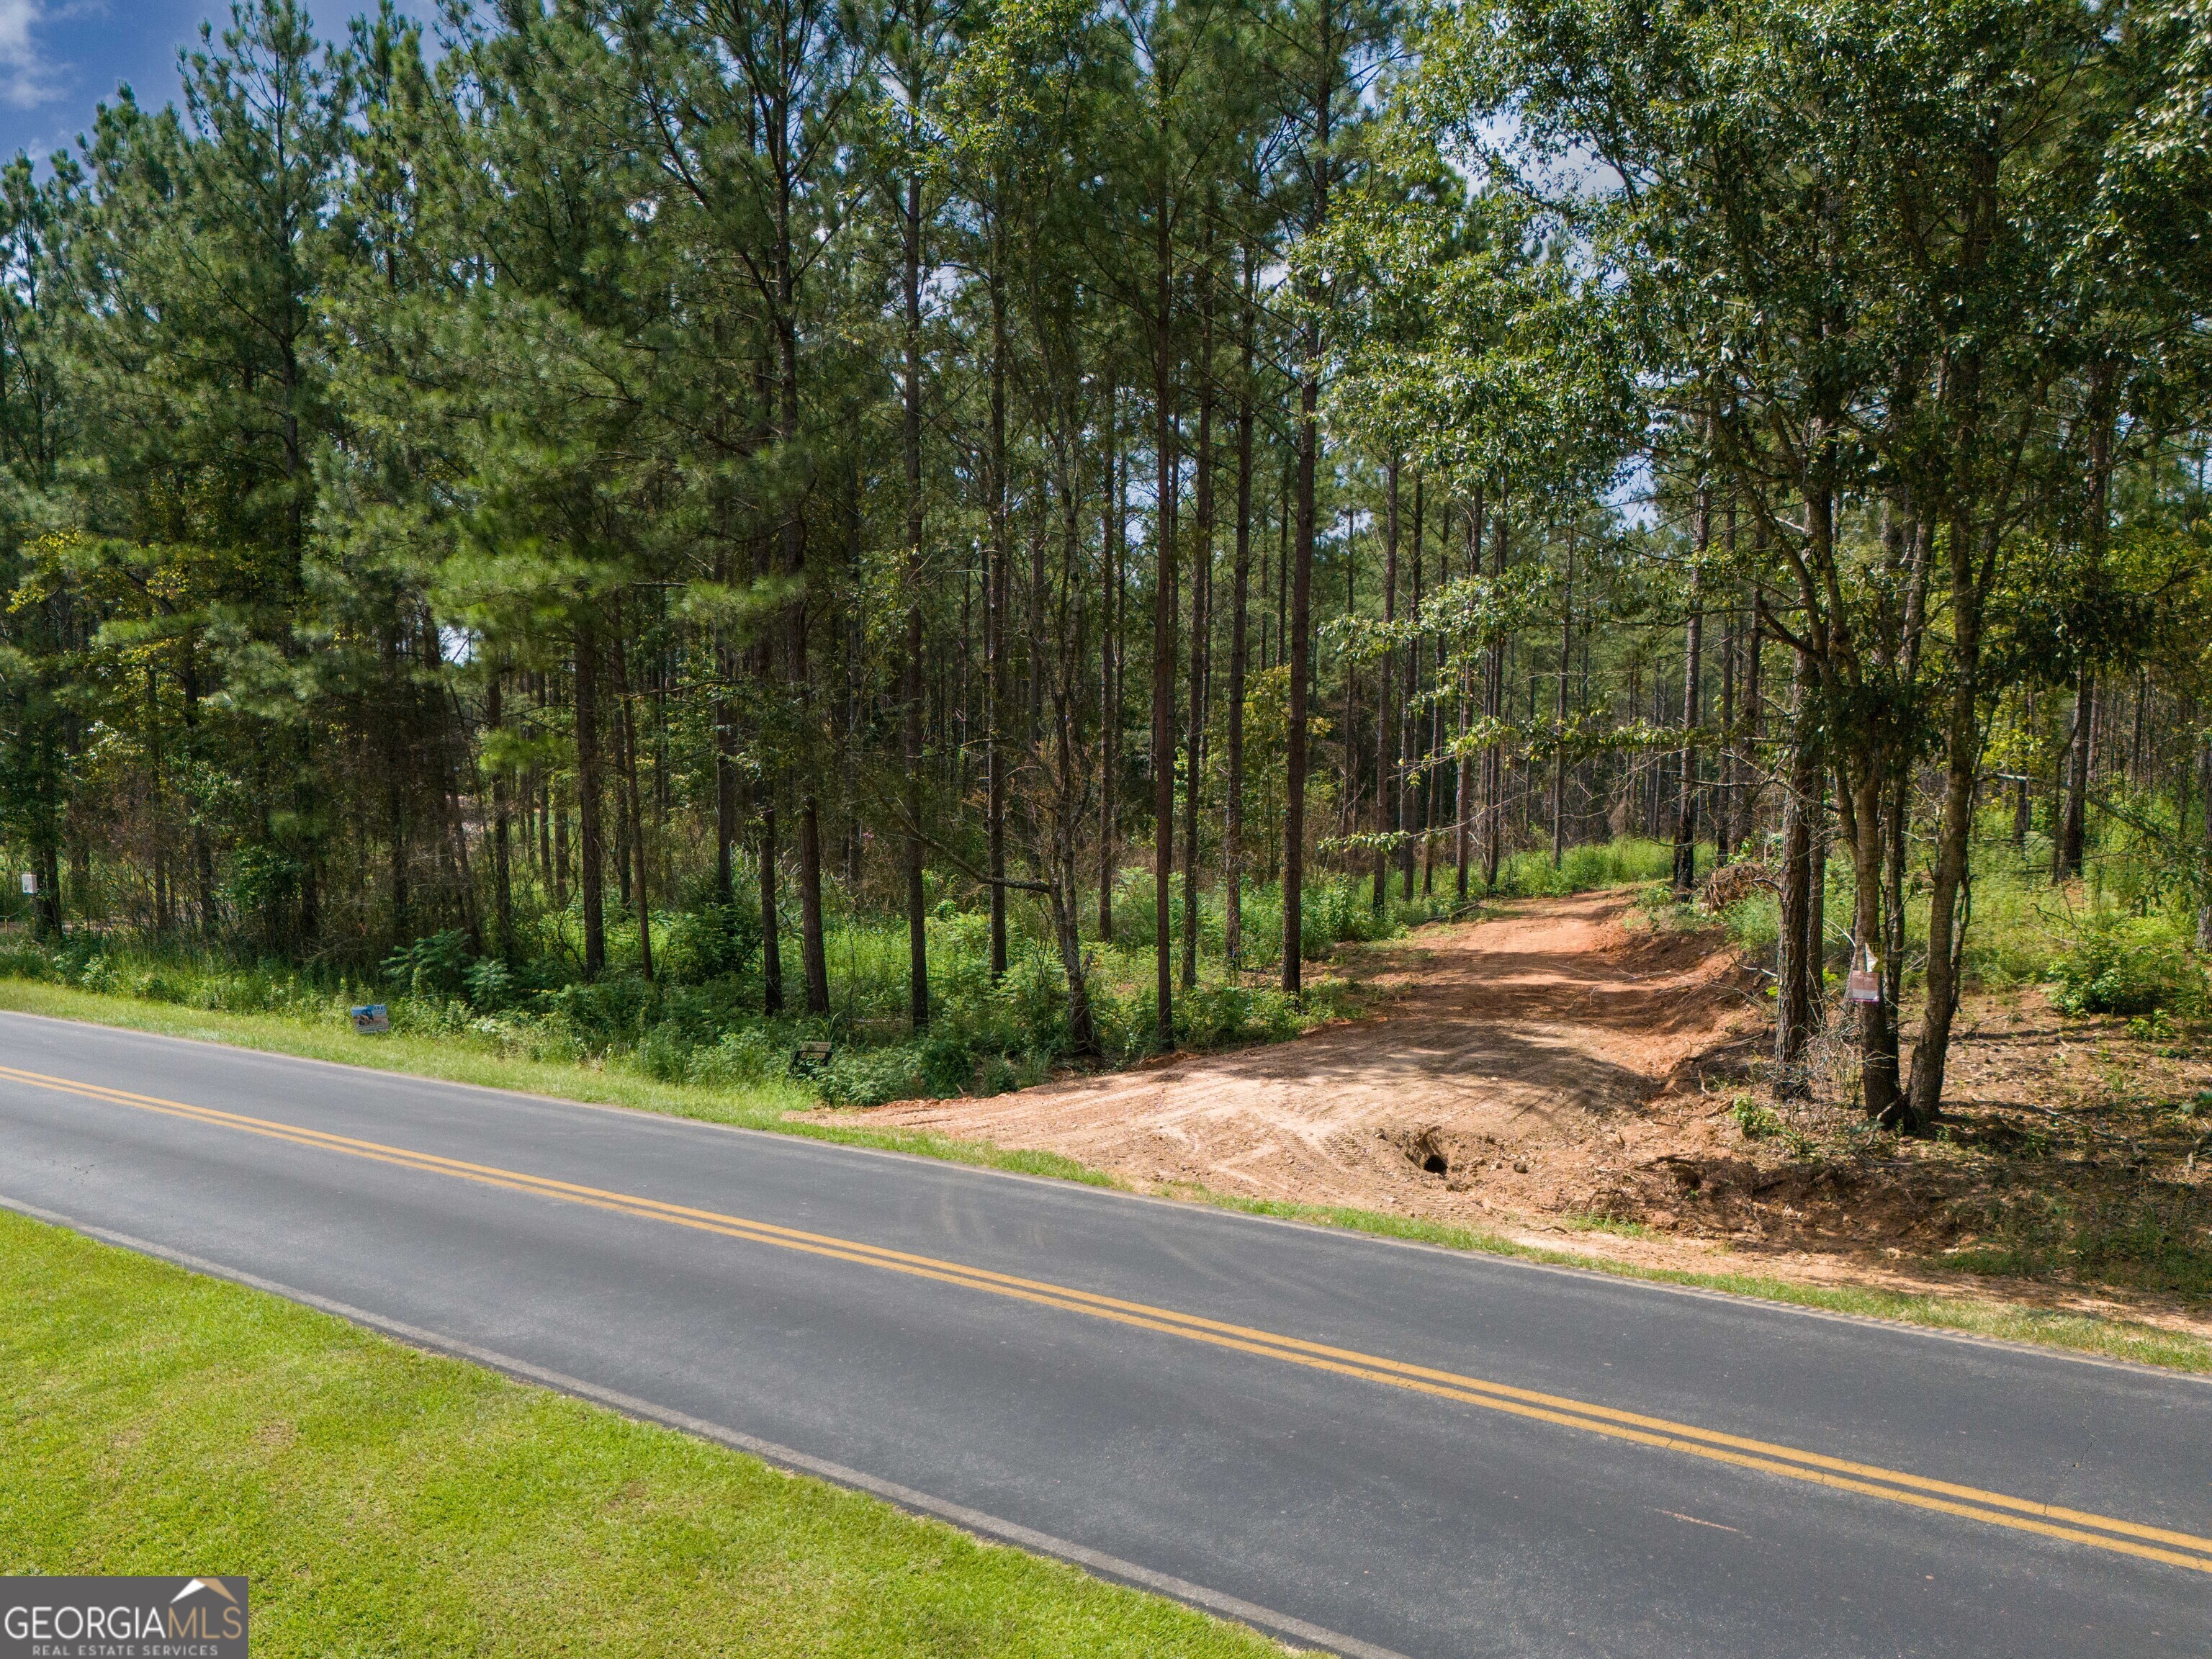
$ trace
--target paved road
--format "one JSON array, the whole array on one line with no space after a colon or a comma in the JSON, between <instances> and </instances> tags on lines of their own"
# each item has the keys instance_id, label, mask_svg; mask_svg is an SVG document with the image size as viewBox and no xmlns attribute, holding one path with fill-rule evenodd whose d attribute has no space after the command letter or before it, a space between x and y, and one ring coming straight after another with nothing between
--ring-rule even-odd
<instances>
[{"instance_id":1,"label":"paved road","mask_svg":"<svg viewBox=\"0 0 2212 1659\"><path fill-rule=\"evenodd\" d=\"M1365 1655L2138 1655L2212 1652L2212 1383L1477 1256L1462 1255L933 1163L19 1016L0 1016L0 1200L123 1237L747 1444L1147 1583L1164 1577L1307 1644Z\"/></svg>"}]
</instances>

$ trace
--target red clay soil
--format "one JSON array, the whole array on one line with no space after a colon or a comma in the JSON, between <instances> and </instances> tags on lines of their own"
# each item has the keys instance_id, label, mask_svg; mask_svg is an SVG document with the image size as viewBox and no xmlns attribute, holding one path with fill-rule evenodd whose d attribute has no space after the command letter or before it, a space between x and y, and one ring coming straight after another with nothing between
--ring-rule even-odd
<instances>
[{"instance_id":1,"label":"red clay soil","mask_svg":"<svg viewBox=\"0 0 2212 1659\"><path fill-rule=\"evenodd\" d=\"M1407 1211L1441 1218L1473 1219L1492 1211L1583 1209L1594 1180L1680 1148L1680 1130L1670 1123L1656 1138L1648 1109L1700 1057L1726 1044L1755 1018L1749 977L1698 934L1630 930L1631 896L1605 892L1522 904L1501 918L1424 929L1413 942L1368 952L1362 979L1391 994L1385 1012L1275 1044L1066 1080L991 1098L896 1103L869 1113L871 1121L1061 1153L1143 1183L1195 1183L1245 1195Z\"/></svg>"},{"instance_id":2,"label":"red clay soil","mask_svg":"<svg viewBox=\"0 0 2212 1659\"><path fill-rule=\"evenodd\" d=\"M1536 1243L1651 1265L1941 1291L2132 1316L2212 1335L2212 1322L2192 1299L2109 1286L1990 1280L1944 1268L1942 1251L1974 1240L1969 1219L1992 1179L2011 1178L1965 1144L1837 1151L1856 1116L1844 1101L1802 1109L1808 1138L1747 1137L1730 1107L1756 1091L1749 1074L1769 1025L1758 975L1738 960L1718 931L1655 928L1638 914L1633 893L1619 890L1515 903L1492 918L1431 928L1334 963L1384 996L1383 1012L1273 1045L1167 1060L1122 1073L1079 1076L994 1097L897 1103L864 1114L869 1122L1062 1154L1147 1190L1212 1192L1407 1214L1476 1226ZM2027 1070L1983 1049L1978 1009L1954 1059L1959 1073ZM1641 1224L1632 1237L1589 1227L1594 1218ZM1970 1144L1980 1123L1970 1100L1958 1128ZM1994 1018L1988 1041L2018 1039Z\"/></svg>"}]
</instances>

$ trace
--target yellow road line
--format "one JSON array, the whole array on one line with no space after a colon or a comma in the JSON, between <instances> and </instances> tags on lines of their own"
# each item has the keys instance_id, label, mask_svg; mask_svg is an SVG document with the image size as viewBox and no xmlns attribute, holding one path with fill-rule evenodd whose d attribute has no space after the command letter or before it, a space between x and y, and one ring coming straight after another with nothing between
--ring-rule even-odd
<instances>
[{"instance_id":1,"label":"yellow road line","mask_svg":"<svg viewBox=\"0 0 2212 1659\"><path fill-rule=\"evenodd\" d=\"M2035 1501L1427 1367L1124 1299L851 1240L96 1085L0 1066L0 1078L290 1143L938 1281L1601 1435L2211 1573L2212 1539Z\"/></svg>"}]
</instances>

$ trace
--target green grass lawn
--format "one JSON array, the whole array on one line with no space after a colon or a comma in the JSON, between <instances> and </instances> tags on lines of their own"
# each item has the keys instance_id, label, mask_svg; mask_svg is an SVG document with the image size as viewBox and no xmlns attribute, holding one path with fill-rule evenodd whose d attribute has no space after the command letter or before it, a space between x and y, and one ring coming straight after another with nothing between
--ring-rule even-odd
<instances>
[{"instance_id":1,"label":"green grass lawn","mask_svg":"<svg viewBox=\"0 0 2212 1659\"><path fill-rule=\"evenodd\" d=\"M0 1211L0 1573L242 1573L251 1577L255 1654L353 1659L445 1655L743 1656L1177 1656L1250 1659L1284 1650L1255 1633L809 1479L787 1476L752 1458L455 1361L420 1352L315 1311Z\"/></svg>"}]
</instances>

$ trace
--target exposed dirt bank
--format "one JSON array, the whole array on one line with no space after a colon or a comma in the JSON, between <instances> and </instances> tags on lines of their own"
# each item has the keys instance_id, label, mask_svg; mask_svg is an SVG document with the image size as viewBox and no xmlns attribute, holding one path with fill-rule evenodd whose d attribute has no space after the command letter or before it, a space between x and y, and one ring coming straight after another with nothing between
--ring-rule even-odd
<instances>
[{"instance_id":1,"label":"exposed dirt bank","mask_svg":"<svg viewBox=\"0 0 2212 1659\"><path fill-rule=\"evenodd\" d=\"M1064 1154L1152 1190L1191 1189L1384 1211L1474 1225L1534 1243L1654 1266L1988 1297L2136 1317L2212 1335L2212 1313L2198 1296L2051 1272L2033 1279L1953 1271L1945 1260L2001 1245L1999 1267L2021 1261L2020 1198L2096 1208L2108 1176L2130 1181L2140 1211L2153 1154L2101 1103L2052 1085L2071 1053L2095 1048L2108 1085L2120 1026L2066 1024L2033 991L1969 1003L1953 1070L1959 1104L1944 1141L1907 1145L1866 1131L1844 1099L1761 1115L1755 1073L1766 1025L1759 977L1738 962L1717 933L1653 928L1620 891L1515 903L1497 915L1360 951L1346 965L1389 996L1385 1012L1275 1045L1061 1081L992 1098L900 1103L864 1114L868 1121ZM2169 1047L2124 1068L2148 1122L2191 1089L2212 1084L2212 1069ZM2204 1190L2177 1156L2148 1201L2186 1218ZM2134 1147L2124 1167L2098 1155L2104 1140Z\"/></svg>"}]
</instances>

